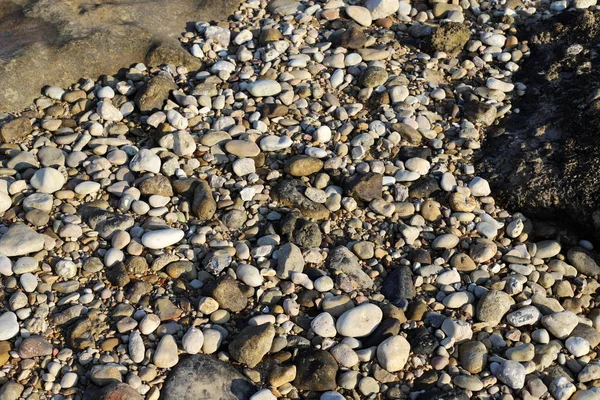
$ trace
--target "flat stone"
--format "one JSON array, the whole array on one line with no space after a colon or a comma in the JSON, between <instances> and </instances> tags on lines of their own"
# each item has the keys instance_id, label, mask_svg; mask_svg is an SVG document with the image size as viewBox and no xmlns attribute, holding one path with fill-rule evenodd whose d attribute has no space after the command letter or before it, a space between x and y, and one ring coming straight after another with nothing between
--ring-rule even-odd
<instances>
[{"instance_id":1,"label":"flat stone","mask_svg":"<svg viewBox=\"0 0 600 400\"><path fill-rule=\"evenodd\" d=\"M48 356L52 354L53 348L52 344L47 341L43 336L33 335L23 340L18 350L20 358L25 359Z\"/></svg>"},{"instance_id":2,"label":"flat stone","mask_svg":"<svg viewBox=\"0 0 600 400\"><path fill-rule=\"evenodd\" d=\"M31 228L24 224L16 223L11 225L7 232L0 239L0 254L10 257L26 255L32 253L42 250L44 247L44 241L43 237Z\"/></svg>"}]
</instances>

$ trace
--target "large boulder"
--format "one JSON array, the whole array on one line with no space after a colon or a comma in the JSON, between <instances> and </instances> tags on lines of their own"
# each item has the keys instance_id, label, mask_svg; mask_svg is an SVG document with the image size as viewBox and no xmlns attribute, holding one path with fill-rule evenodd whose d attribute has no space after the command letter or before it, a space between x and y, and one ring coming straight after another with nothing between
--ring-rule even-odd
<instances>
[{"instance_id":1,"label":"large boulder","mask_svg":"<svg viewBox=\"0 0 600 400\"><path fill-rule=\"evenodd\" d=\"M202 63L181 47L177 39L186 27L185 22L223 20L233 13L239 4L239 0L142 0L133 2L101 0L90 2L86 0L35 0L27 2L0 1L0 96L0 112L18 111L29 106L44 85L67 87L83 76L94 78L102 74L114 74L122 68L138 62L146 62L152 65L163 63L184 64L190 69L198 69Z\"/></svg>"},{"instance_id":2,"label":"large boulder","mask_svg":"<svg viewBox=\"0 0 600 400\"><path fill-rule=\"evenodd\" d=\"M513 109L518 107L520 111L509 116L498 127L489 129L476 170L488 180L504 206L536 218L562 222L586 235L592 233L600 238L600 186L597 178L600 174L600 136L596 130L600 119L600 70L592 66L594 62L590 57L600 43L599 26L600 16L587 11L573 13L562 13L551 19L531 26L528 36L531 53L515 78L527 86L526 94L513 105Z\"/></svg>"}]
</instances>

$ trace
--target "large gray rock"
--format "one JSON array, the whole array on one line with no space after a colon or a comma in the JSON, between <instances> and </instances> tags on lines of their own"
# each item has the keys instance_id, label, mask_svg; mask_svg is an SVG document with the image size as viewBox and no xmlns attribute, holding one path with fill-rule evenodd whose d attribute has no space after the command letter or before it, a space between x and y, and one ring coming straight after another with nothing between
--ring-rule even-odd
<instances>
[{"instance_id":1,"label":"large gray rock","mask_svg":"<svg viewBox=\"0 0 600 400\"><path fill-rule=\"evenodd\" d=\"M94 78L102 74L114 74L122 68L138 62L146 62L152 65L163 63L184 64L191 70L200 68L201 61L188 54L180 45L178 39L187 22L223 20L233 13L239 4L239 0L141 0L133 2L105 0L90 2L86 0L9 0L0 2L0 106L0 112L17 111L28 107L44 85L67 87L83 76Z\"/></svg>"},{"instance_id":2,"label":"large gray rock","mask_svg":"<svg viewBox=\"0 0 600 400\"><path fill-rule=\"evenodd\" d=\"M161 400L197 400L201 399L230 400L248 400L256 391L255 386L246 378L230 365L206 355L194 355L182 359L170 372L161 390Z\"/></svg>"}]
</instances>

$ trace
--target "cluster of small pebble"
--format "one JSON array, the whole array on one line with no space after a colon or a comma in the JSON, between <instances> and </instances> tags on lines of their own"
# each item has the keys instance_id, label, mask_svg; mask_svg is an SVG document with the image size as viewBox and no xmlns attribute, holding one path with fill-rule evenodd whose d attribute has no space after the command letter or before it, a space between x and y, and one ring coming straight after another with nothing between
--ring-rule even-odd
<instances>
[{"instance_id":1,"label":"cluster of small pebble","mask_svg":"<svg viewBox=\"0 0 600 400\"><path fill-rule=\"evenodd\" d=\"M600 270L590 242L566 248L552 229L533 239L534 225L523 215L498 208L487 182L476 174L471 162L486 129L511 110L511 101L527 89L512 78L530 48L517 39L517 26L577 8L595 8L596 0L561 0L550 3L455 1L410 2L394 0L341 1L247 0L227 23L199 23L180 40L205 66L193 74L181 66L136 64L120 75L83 80L69 89L47 87L32 109L6 118L0 129L0 210L3 214L0 242L1 305L0 320L0 399L253 399L514 399L600 399L600 362L596 361L600 335L600 309L596 303Z\"/></svg>"}]
</instances>

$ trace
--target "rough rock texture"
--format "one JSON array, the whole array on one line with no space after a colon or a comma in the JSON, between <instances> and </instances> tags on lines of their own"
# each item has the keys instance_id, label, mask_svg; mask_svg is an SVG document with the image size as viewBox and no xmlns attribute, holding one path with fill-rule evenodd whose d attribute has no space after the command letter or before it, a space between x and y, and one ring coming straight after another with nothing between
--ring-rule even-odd
<instances>
[{"instance_id":1,"label":"rough rock texture","mask_svg":"<svg viewBox=\"0 0 600 400\"><path fill-rule=\"evenodd\" d=\"M67 86L83 76L96 77L102 74L115 74L119 68L139 62L146 62L153 65L180 60L191 70L200 68L201 61L193 57L179 45L177 38L185 28L185 21L222 20L232 14L239 4L239 0L171 0L167 2L160 0L125 1L100 0L92 2L85 0L38 0L32 1L8 0L0 2L0 88L0 112L7 112L28 107L44 85Z\"/></svg>"},{"instance_id":2,"label":"rough rock texture","mask_svg":"<svg viewBox=\"0 0 600 400\"><path fill-rule=\"evenodd\" d=\"M470 38L471 32L464 24L456 22L448 22L441 25L433 34L431 38L431 46L434 51L443 51L451 54L455 54L461 51Z\"/></svg>"},{"instance_id":3,"label":"rough rock texture","mask_svg":"<svg viewBox=\"0 0 600 400\"><path fill-rule=\"evenodd\" d=\"M488 132L476 170L491 183L493 191L507 209L517 209L536 218L565 222L568 227L576 224L580 233L593 232L600 238L600 186L597 178L600 173L600 137L597 133L597 125L600 120L600 96L598 90L600 79L595 50L600 40L598 33L599 17L590 11L571 13L563 13L548 21L534 25L529 31L532 53L515 78L527 85L526 95L512 106L520 108L520 113L509 116L499 127Z\"/></svg>"},{"instance_id":4,"label":"rough rock texture","mask_svg":"<svg viewBox=\"0 0 600 400\"><path fill-rule=\"evenodd\" d=\"M194 355L182 359L170 372L161 391L161 400L187 400L208 399L231 400L247 400L255 393L256 389L252 383L230 365L206 355Z\"/></svg>"}]
</instances>

